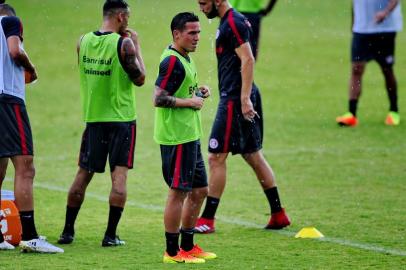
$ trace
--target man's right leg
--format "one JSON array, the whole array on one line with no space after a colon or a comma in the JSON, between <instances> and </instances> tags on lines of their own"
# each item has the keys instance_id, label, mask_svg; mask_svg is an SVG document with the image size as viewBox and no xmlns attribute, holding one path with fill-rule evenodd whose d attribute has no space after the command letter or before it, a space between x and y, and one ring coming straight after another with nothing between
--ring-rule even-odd
<instances>
[{"instance_id":1,"label":"man's right leg","mask_svg":"<svg viewBox=\"0 0 406 270\"><path fill-rule=\"evenodd\" d=\"M362 88L362 77L365 70L366 62L353 62L352 64L350 81L349 82L349 97L348 112L341 116L337 117L336 121L339 125L344 126L356 126L358 122L356 117L358 101L360 97Z\"/></svg>"},{"instance_id":2,"label":"man's right leg","mask_svg":"<svg viewBox=\"0 0 406 270\"><path fill-rule=\"evenodd\" d=\"M202 216L198 220L195 228L195 232L200 233L211 233L215 231L215 227L214 224L215 220L215 216L219 202L224 190L226 183L226 160L229 153L209 153L208 161L209 165L209 189L208 196L206 199L206 204Z\"/></svg>"},{"instance_id":3,"label":"man's right leg","mask_svg":"<svg viewBox=\"0 0 406 270\"><path fill-rule=\"evenodd\" d=\"M20 218L22 229L22 239L20 243L21 250L24 252L56 253L64 253L63 249L54 246L47 242L45 238L38 236L35 225L34 218L33 195L33 181L35 174L35 170L33 162L33 156L29 155L20 155L11 157L11 159L15 169L14 188L15 198L17 207L19 210Z\"/></svg>"},{"instance_id":4,"label":"man's right leg","mask_svg":"<svg viewBox=\"0 0 406 270\"><path fill-rule=\"evenodd\" d=\"M70 244L74 239L74 234L75 232L74 227L75 221L81 206L84 200L85 196L86 189L92 178L95 173L91 173L84 169L79 167L78 171L68 193L67 202L66 212L65 225L62 233L58 241L59 244Z\"/></svg>"},{"instance_id":5,"label":"man's right leg","mask_svg":"<svg viewBox=\"0 0 406 270\"><path fill-rule=\"evenodd\" d=\"M253 153L247 154L243 154L244 160L249 164L256 174L258 180L260 184L263 189L268 201L271 211L271 218L265 228L268 229L281 229L289 225L290 225L290 219L286 214L284 208L282 208L276 184L274 174L272 169L264 157L262 151L260 150Z\"/></svg>"},{"instance_id":6,"label":"man's right leg","mask_svg":"<svg viewBox=\"0 0 406 270\"><path fill-rule=\"evenodd\" d=\"M16 205L19 210L22 228L22 240L25 241L38 238L34 220L33 195L33 181L35 174L35 170L33 162L33 156L28 156L23 155L19 156L11 157L12 162L14 166L15 170L14 189Z\"/></svg>"},{"instance_id":7,"label":"man's right leg","mask_svg":"<svg viewBox=\"0 0 406 270\"><path fill-rule=\"evenodd\" d=\"M8 158L0 158L0 192L1 190L2 184L4 180L7 168L8 162ZM3 234L0 232L0 250L5 250L14 249L14 246L5 241L4 240ZM0 196L0 207L1 205L1 194ZM2 216L0 216L0 221L2 220Z\"/></svg>"}]
</instances>

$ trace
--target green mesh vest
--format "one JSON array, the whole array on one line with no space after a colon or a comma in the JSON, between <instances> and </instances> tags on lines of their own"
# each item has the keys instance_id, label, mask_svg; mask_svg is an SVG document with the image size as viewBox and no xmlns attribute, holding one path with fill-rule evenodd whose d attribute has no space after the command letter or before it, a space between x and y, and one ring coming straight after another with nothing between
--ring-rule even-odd
<instances>
[{"instance_id":1,"label":"green mesh vest","mask_svg":"<svg viewBox=\"0 0 406 270\"><path fill-rule=\"evenodd\" d=\"M258 12L264 8L264 1L262 0L229 0L230 4L238 11L241 12L252 13L256 13Z\"/></svg>"},{"instance_id":2,"label":"green mesh vest","mask_svg":"<svg viewBox=\"0 0 406 270\"><path fill-rule=\"evenodd\" d=\"M201 122L201 115L200 110L196 110L191 108L156 108L154 134L154 140L158 143L164 145L174 145L186 143L200 139L202 133ZM174 50L166 49L163 53L160 60L162 62L167 57L172 55L178 58L181 62L185 70L185 77L180 87L174 94L175 97L182 98L191 98L198 89L198 84L196 68L192 59L190 57L190 62Z\"/></svg>"},{"instance_id":3,"label":"green mesh vest","mask_svg":"<svg viewBox=\"0 0 406 270\"><path fill-rule=\"evenodd\" d=\"M116 33L97 35L92 32L84 35L80 45L79 59L80 79L83 116L85 122L121 122L132 121L136 119L134 87L127 74L124 70L120 62L118 53L118 43L121 36Z\"/></svg>"}]
</instances>

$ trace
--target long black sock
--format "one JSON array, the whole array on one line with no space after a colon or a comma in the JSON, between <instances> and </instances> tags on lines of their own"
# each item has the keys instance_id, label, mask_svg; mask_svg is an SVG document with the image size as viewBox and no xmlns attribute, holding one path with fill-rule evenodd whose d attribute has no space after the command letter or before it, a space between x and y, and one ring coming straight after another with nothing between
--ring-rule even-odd
<instances>
[{"instance_id":1,"label":"long black sock","mask_svg":"<svg viewBox=\"0 0 406 270\"><path fill-rule=\"evenodd\" d=\"M2 234L0 230L0 242L1 244L4 240L3 234Z\"/></svg>"},{"instance_id":2,"label":"long black sock","mask_svg":"<svg viewBox=\"0 0 406 270\"><path fill-rule=\"evenodd\" d=\"M179 233L173 233L165 232L166 242L166 249L167 253L171 256L175 256L179 250Z\"/></svg>"},{"instance_id":3,"label":"long black sock","mask_svg":"<svg viewBox=\"0 0 406 270\"><path fill-rule=\"evenodd\" d=\"M357 110L358 99L352 99L350 100L349 101L349 111L355 116L356 116Z\"/></svg>"},{"instance_id":4,"label":"long black sock","mask_svg":"<svg viewBox=\"0 0 406 270\"><path fill-rule=\"evenodd\" d=\"M108 225L105 234L106 235L112 238L115 238L116 236L116 232L117 226L121 217L123 210L123 208L121 207L111 206L110 204L110 210L109 214Z\"/></svg>"},{"instance_id":5,"label":"long black sock","mask_svg":"<svg viewBox=\"0 0 406 270\"><path fill-rule=\"evenodd\" d=\"M397 83L392 67L388 67L390 68L383 68L383 72L385 77L385 81L387 93L389 99L390 105L390 111L397 112L398 112L398 108L397 99L398 101L397 92Z\"/></svg>"},{"instance_id":6,"label":"long black sock","mask_svg":"<svg viewBox=\"0 0 406 270\"><path fill-rule=\"evenodd\" d=\"M206 199L206 203L204 211L202 215L203 218L212 219L214 219L216 211L220 201L220 200L221 199L208 196Z\"/></svg>"},{"instance_id":7,"label":"long black sock","mask_svg":"<svg viewBox=\"0 0 406 270\"><path fill-rule=\"evenodd\" d=\"M394 88L387 91L390 104L390 111L397 112L398 112L398 108L397 99L398 101L397 92L397 87Z\"/></svg>"},{"instance_id":8,"label":"long black sock","mask_svg":"<svg viewBox=\"0 0 406 270\"><path fill-rule=\"evenodd\" d=\"M181 248L186 251L190 251L194 246L194 240L193 242L194 234L194 228L184 229L183 227L181 230Z\"/></svg>"},{"instance_id":9,"label":"long black sock","mask_svg":"<svg viewBox=\"0 0 406 270\"><path fill-rule=\"evenodd\" d=\"M281 205L277 189L277 187L272 187L264 191L268 200L271 209L271 213L275 213L281 211L282 208Z\"/></svg>"},{"instance_id":10,"label":"long black sock","mask_svg":"<svg viewBox=\"0 0 406 270\"><path fill-rule=\"evenodd\" d=\"M38 238L38 235L35 227L34 216L34 211L21 211L19 212L22 229L22 240L25 241L33 239Z\"/></svg>"},{"instance_id":11,"label":"long black sock","mask_svg":"<svg viewBox=\"0 0 406 270\"><path fill-rule=\"evenodd\" d=\"M71 207L67 206L66 208L66 212L65 225L63 231L63 233L68 233L74 235L74 227L75 221L77 217L80 207Z\"/></svg>"}]
</instances>

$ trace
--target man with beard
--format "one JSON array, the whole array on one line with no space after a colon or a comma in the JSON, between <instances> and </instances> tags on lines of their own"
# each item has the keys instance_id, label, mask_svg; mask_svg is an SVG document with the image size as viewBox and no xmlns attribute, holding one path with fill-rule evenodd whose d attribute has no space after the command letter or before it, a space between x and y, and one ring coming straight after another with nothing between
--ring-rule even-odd
<instances>
[{"instance_id":1,"label":"man with beard","mask_svg":"<svg viewBox=\"0 0 406 270\"><path fill-rule=\"evenodd\" d=\"M198 220L195 227L196 232L203 233L211 233L215 231L215 214L226 183L226 160L229 153L242 155L247 164L254 170L268 200L271 210L271 217L265 229L281 229L290 225L290 221L281 205L272 169L262 154L263 123L260 92L253 81L255 59L252 52L252 31L249 23L245 17L234 10L226 0L198 0L199 8L210 19L220 16L220 25L217 31L216 40L216 51L218 62L218 70L220 97L217 113L212 129L209 142L209 190L205 208L202 215Z\"/></svg>"}]
</instances>

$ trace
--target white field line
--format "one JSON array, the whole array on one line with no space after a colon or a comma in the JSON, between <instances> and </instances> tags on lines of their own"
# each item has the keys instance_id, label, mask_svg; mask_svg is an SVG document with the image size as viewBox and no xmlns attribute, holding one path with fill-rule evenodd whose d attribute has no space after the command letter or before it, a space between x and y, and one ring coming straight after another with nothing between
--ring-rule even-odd
<instances>
[{"instance_id":1,"label":"white field line","mask_svg":"<svg viewBox=\"0 0 406 270\"><path fill-rule=\"evenodd\" d=\"M362 243L356 242L350 240L328 237L318 238L314 240L325 242L337 244L350 247L374 252L387 254L399 256L406 256L406 251L403 250L386 248L381 246ZM251 228L256 228L260 229L264 226L251 222L219 215L216 219L224 223ZM142 209L150 210L158 212L163 212L164 208L161 206L140 203L128 200L125 205L133 206ZM66 188L37 182L34 187L36 187L53 191L66 192L69 190ZM89 192L87 192L85 197L90 197L95 199L99 201L108 202L108 196L103 196ZM290 237L294 237L295 232L284 229L279 231L274 229L272 232ZM6 178L5 181L10 181L11 179Z\"/></svg>"}]
</instances>

